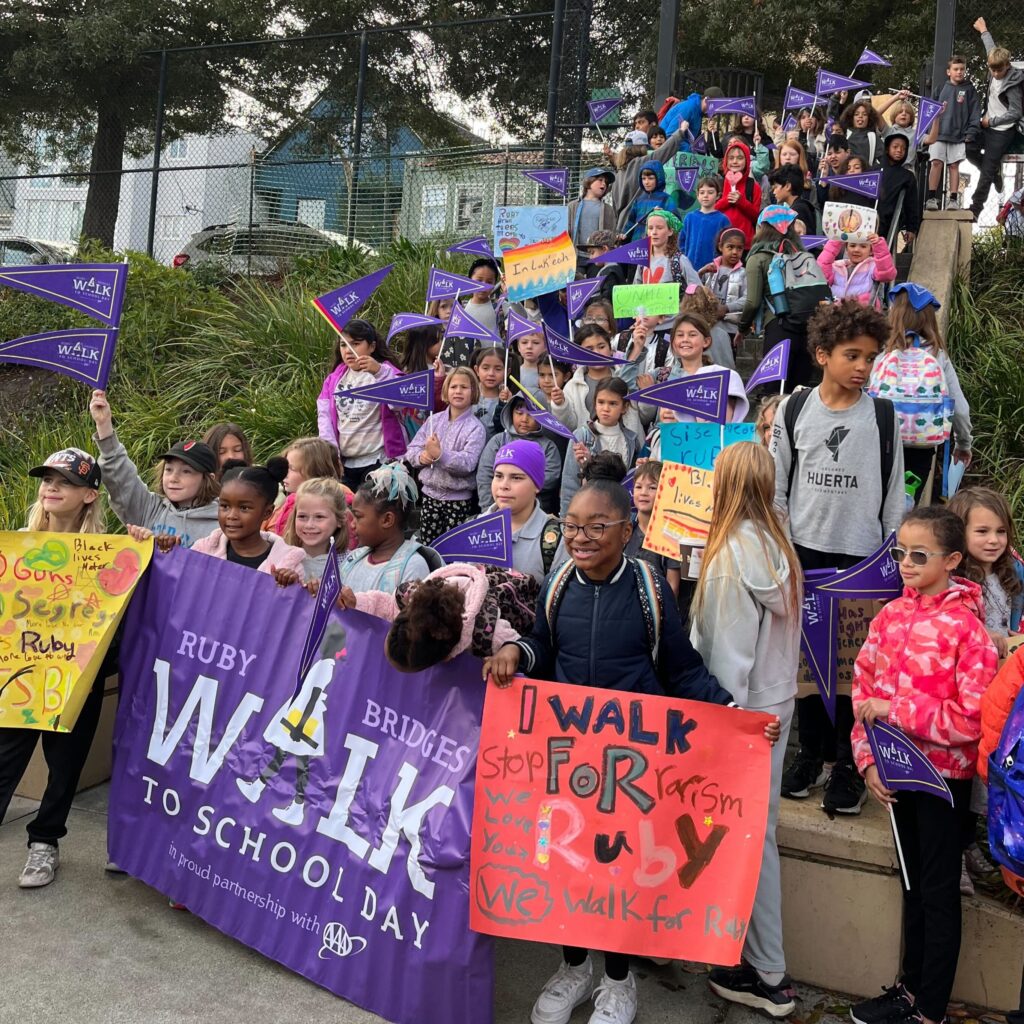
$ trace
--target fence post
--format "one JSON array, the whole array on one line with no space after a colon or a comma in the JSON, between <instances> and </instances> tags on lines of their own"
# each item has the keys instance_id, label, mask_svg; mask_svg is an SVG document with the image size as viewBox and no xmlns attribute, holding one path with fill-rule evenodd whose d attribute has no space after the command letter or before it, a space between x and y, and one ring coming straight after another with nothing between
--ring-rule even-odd
<instances>
[{"instance_id":1,"label":"fence post","mask_svg":"<svg viewBox=\"0 0 1024 1024\"><path fill-rule=\"evenodd\" d=\"M359 66L356 93L352 145L353 170L348 196L346 233L350 242L354 237L355 230L356 202L358 188L362 142L363 112L364 105L368 55L368 33L363 29L360 39Z\"/></svg>"},{"instance_id":2,"label":"fence post","mask_svg":"<svg viewBox=\"0 0 1024 1024\"><path fill-rule=\"evenodd\" d=\"M552 31L547 108L547 119L543 158L545 167L549 166L553 160L558 110L559 88L561 73L562 53L566 0L555 0Z\"/></svg>"},{"instance_id":3,"label":"fence post","mask_svg":"<svg viewBox=\"0 0 1024 1024\"><path fill-rule=\"evenodd\" d=\"M155 228L158 189L160 169L166 88L167 58L167 50L163 49L160 54L157 101L157 109L154 140L154 152L151 182L151 190L147 238L147 254L152 258L154 254Z\"/></svg>"},{"instance_id":4,"label":"fence post","mask_svg":"<svg viewBox=\"0 0 1024 1024\"><path fill-rule=\"evenodd\" d=\"M953 51L956 22L956 0L936 0L936 17L934 41L934 54L931 81L932 94L945 79L946 65Z\"/></svg>"},{"instance_id":5,"label":"fence post","mask_svg":"<svg viewBox=\"0 0 1024 1024\"><path fill-rule=\"evenodd\" d=\"M250 151L250 171L248 217L247 260L247 277L251 277L251 270L253 246L253 225L254 203L256 150L254 146Z\"/></svg>"},{"instance_id":6,"label":"fence post","mask_svg":"<svg viewBox=\"0 0 1024 1024\"><path fill-rule=\"evenodd\" d=\"M679 0L661 0L655 87L655 107L658 108L668 96L673 94L677 45Z\"/></svg>"}]
</instances>

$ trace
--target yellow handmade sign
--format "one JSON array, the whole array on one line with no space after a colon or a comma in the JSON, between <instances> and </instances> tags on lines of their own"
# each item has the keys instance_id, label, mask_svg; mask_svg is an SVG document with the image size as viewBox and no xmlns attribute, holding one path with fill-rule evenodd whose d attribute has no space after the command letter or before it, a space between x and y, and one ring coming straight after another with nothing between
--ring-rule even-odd
<instances>
[{"instance_id":1,"label":"yellow handmade sign","mask_svg":"<svg viewBox=\"0 0 1024 1024\"><path fill-rule=\"evenodd\" d=\"M656 554L676 559L680 558L680 544L705 543L711 518L714 471L671 462L664 462L649 525L644 538L643 547Z\"/></svg>"},{"instance_id":2,"label":"yellow handmade sign","mask_svg":"<svg viewBox=\"0 0 1024 1024\"><path fill-rule=\"evenodd\" d=\"M64 534L44 532L0 532L0 727L30 728L45 731L70 732L97 675L132 592L152 554L152 542L138 543L126 537L94 534Z\"/></svg>"}]
</instances>

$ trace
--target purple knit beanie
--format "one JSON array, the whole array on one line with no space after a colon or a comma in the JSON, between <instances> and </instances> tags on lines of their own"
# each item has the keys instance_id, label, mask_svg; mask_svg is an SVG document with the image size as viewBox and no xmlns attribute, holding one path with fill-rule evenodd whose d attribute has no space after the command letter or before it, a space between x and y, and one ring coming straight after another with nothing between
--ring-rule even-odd
<instances>
[{"instance_id":1,"label":"purple knit beanie","mask_svg":"<svg viewBox=\"0 0 1024 1024\"><path fill-rule=\"evenodd\" d=\"M515 440L501 446L498 451L494 461L495 468L501 465L511 465L523 471L531 480L539 490L543 489L545 477L545 456L541 445L533 441L527 440Z\"/></svg>"}]
</instances>

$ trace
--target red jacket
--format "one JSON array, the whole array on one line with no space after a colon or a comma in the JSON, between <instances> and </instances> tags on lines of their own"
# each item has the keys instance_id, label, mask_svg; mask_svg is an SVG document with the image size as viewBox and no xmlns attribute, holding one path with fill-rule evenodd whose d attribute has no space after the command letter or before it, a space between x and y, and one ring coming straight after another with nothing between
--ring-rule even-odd
<instances>
[{"instance_id":1,"label":"red jacket","mask_svg":"<svg viewBox=\"0 0 1024 1024\"><path fill-rule=\"evenodd\" d=\"M956 577L949 588L936 596L923 595L909 587L876 616L855 664L852 696L854 707L873 697L891 701L888 721L909 735L942 776L956 780L974 777L981 731L980 701L998 666L997 652L985 629L980 586ZM863 724L858 723L851 734L857 767L862 773L874 762Z\"/></svg>"},{"instance_id":2,"label":"red jacket","mask_svg":"<svg viewBox=\"0 0 1024 1024\"><path fill-rule=\"evenodd\" d=\"M734 138L729 143L725 151L722 162L723 177L728 171L727 163L729 154L733 149L739 149L743 154L745 162L743 177L736 186L740 198L734 205L728 202L731 186L726 178L722 195L714 208L724 213L733 227L743 230L745 241L745 248L749 249L753 239L757 219L761 211L761 190L759 185L750 175L751 160L750 151L746 144Z\"/></svg>"},{"instance_id":3,"label":"red jacket","mask_svg":"<svg viewBox=\"0 0 1024 1024\"><path fill-rule=\"evenodd\" d=\"M1002 665L981 699L981 736L978 755L977 770L982 779L987 782L988 760L990 754L997 748L1005 724L1024 682L1024 645L1016 648Z\"/></svg>"}]
</instances>

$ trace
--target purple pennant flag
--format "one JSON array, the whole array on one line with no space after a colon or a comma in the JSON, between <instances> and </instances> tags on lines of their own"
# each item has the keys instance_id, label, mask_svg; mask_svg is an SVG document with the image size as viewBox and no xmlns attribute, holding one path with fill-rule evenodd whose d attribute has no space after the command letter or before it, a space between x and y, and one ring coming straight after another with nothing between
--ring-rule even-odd
<instances>
[{"instance_id":1,"label":"purple pennant flag","mask_svg":"<svg viewBox=\"0 0 1024 1024\"><path fill-rule=\"evenodd\" d=\"M74 328L28 336L0 343L0 362L43 368L64 375L101 390L106 388L118 336L118 328Z\"/></svg>"},{"instance_id":2,"label":"purple pennant flag","mask_svg":"<svg viewBox=\"0 0 1024 1024\"><path fill-rule=\"evenodd\" d=\"M627 491L632 499L635 481L636 467L632 468L622 480L622 485Z\"/></svg>"},{"instance_id":3,"label":"purple pennant flag","mask_svg":"<svg viewBox=\"0 0 1024 1024\"><path fill-rule=\"evenodd\" d=\"M847 570L832 574L819 582L809 583L808 586L829 593L838 598L871 599L889 599L899 595L903 587L897 564L892 560L889 552L896 539L894 532L888 536L880 548Z\"/></svg>"},{"instance_id":4,"label":"purple pennant flag","mask_svg":"<svg viewBox=\"0 0 1024 1024\"><path fill-rule=\"evenodd\" d=\"M447 248L445 252L456 254L462 254L495 259L495 255L487 238L483 236L479 236L457 243Z\"/></svg>"},{"instance_id":5,"label":"purple pennant flag","mask_svg":"<svg viewBox=\"0 0 1024 1024\"><path fill-rule=\"evenodd\" d=\"M542 325L535 323L520 314L514 309L510 308L506 320L506 329L507 343L510 344L519 338L528 334L542 332Z\"/></svg>"},{"instance_id":6,"label":"purple pennant flag","mask_svg":"<svg viewBox=\"0 0 1024 1024\"><path fill-rule=\"evenodd\" d=\"M865 65L874 65L888 67L892 67L891 63L870 49L865 48L857 62L857 67Z\"/></svg>"},{"instance_id":7,"label":"purple pennant flag","mask_svg":"<svg viewBox=\"0 0 1024 1024\"><path fill-rule=\"evenodd\" d=\"M385 267L313 299L313 304L339 334L345 326L372 295L395 265L390 264Z\"/></svg>"},{"instance_id":8,"label":"purple pennant flag","mask_svg":"<svg viewBox=\"0 0 1024 1024\"><path fill-rule=\"evenodd\" d=\"M840 91L864 87L870 84L865 81L837 74L825 69L819 69L816 78L816 95L821 96L826 96Z\"/></svg>"},{"instance_id":9,"label":"purple pennant flag","mask_svg":"<svg viewBox=\"0 0 1024 1024\"><path fill-rule=\"evenodd\" d=\"M504 346L504 342L498 335L489 328L475 320L466 313L457 301L453 306L444 333L443 339L454 338L474 339L487 342L492 345Z\"/></svg>"},{"instance_id":10,"label":"purple pennant flag","mask_svg":"<svg viewBox=\"0 0 1024 1024\"><path fill-rule=\"evenodd\" d=\"M798 128L798 124L796 116L790 113L786 117L782 126L782 131L787 133Z\"/></svg>"},{"instance_id":11,"label":"purple pennant flag","mask_svg":"<svg viewBox=\"0 0 1024 1024\"><path fill-rule=\"evenodd\" d=\"M882 784L889 790L914 790L932 794L946 800L953 806L953 797L945 780L911 739L899 728L884 721L877 720L873 726L865 722L865 730Z\"/></svg>"},{"instance_id":12,"label":"purple pennant flag","mask_svg":"<svg viewBox=\"0 0 1024 1024\"><path fill-rule=\"evenodd\" d=\"M112 327L119 326L128 271L127 263L104 264L100 263L67 264L0 268L0 284L76 309L102 321Z\"/></svg>"},{"instance_id":13,"label":"purple pennant flag","mask_svg":"<svg viewBox=\"0 0 1024 1024\"><path fill-rule=\"evenodd\" d=\"M568 168L554 168L539 170L522 170L521 175L549 188L563 196L567 195L568 185Z\"/></svg>"},{"instance_id":14,"label":"purple pennant flag","mask_svg":"<svg viewBox=\"0 0 1024 1024\"><path fill-rule=\"evenodd\" d=\"M764 357L746 384L746 390L748 394L754 387L772 382L777 382L785 380L788 368L791 340L787 338L777 343Z\"/></svg>"},{"instance_id":15,"label":"purple pennant flag","mask_svg":"<svg viewBox=\"0 0 1024 1024\"><path fill-rule=\"evenodd\" d=\"M728 392L729 370L722 370L663 381L629 394L628 400L663 407L707 421L725 423L728 413Z\"/></svg>"},{"instance_id":16,"label":"purple pennant flag","mask_svg":"<svg viewBox=\"0 0 1024 1024\"><path fill-rule=\"evenodd\" d=\"M805 577L806 581L802 611L800 644L808 667L813 677L831 720L835 722L836 688L836 647L838 623L838 599L811 587L812 577L819 578L821 574L807 573Z\"/></svg>"},{"instance_id":17,"label":"purple pennant flag","mask_svg":"<svg viewBox=\"0 0 1024 1024\"><path fill-rule=\"evenodd\" d=\"M607 98L587 101L586 105L588 110L591 123L596 124L603 120L606 116L622 104L623 100L620 96L619 98Z\"/></svg>"},{"instance_id":18,"label":"purple pennant flag","mask_svg":"<svg viewBox=\"0 0 1024 1024\"><path fill-rule=\"evenodd\" d=\"M784 103L784 110L789 110L798 109L802 107L813 107L818 101L818 97L811 93L790 86L787 91Z\"/></svg>"},{"instance_id":19,"label":"purple pennant flag","mask_svg":"<svg viewBox=\"0 0 1024 1024\"><path fill-rule=\"evenodd\" d=\"M836 123L834 118L828 118L826 122L825 129L825 134L826 138L831 137Z\"/></svg>"},{"instance_id":20,"label":"purple pennant flag","mask_svg":"<svg viewBox=\"0 0 1024 1024\"><path fill-rule=\"evenodd\" d=\"M598 256L591 257L591 262L598 263L622 263L643 266L648 266L650 262L650 240L646 236L640 240L620 246Z\"/></svg>"},{"instance_id":21,"label":"purple pennant flag","mask_svg":"<svg viewBox=\"0 0 1024 1024\"><path fill-rule=\"evenodd\" d=\"M853 174L830 176L820 179L822 183L839 186L849 191L874 199L878 199L880 187L881 172L868 172L861 174Z\"/></svg>"},{"instance_id":22,"label":"purple pennant flag","mask_svg":"<svg viewBox=\"0 0 1024 1024\"><path fill-rule=\"evenodd\" d=\"M300 657L293 697L299 693L310 670L317 659L321 643L332 615L336 600L341 591L341 583L334 538L331 537L326 561L315 598L314 606Z\"/></svg>"},{"instance_id":23,"label":"purple pennant flag","mask_svg":"<svg viewBox=\"0 0 1024 1024\"><path fill-rule=\"evenodd\" d=\"M613 356L607 356L584 348L563 338L545 325L545 334L548 352L557 359L580 366L611 366L627 361Z\"/></svg>"},{"instance_id":24,"label":"purple pennant flag","mask_svg":"<svg viewBox=\"0 0 1024 1024\"><path fill-rule=\"evenodd\" d=\"M915 135L915 144L919 145L928 132L935 120L943 112L943 104L934 101L927 98L922 97L918 117L918 122Z\"/></svg>"},{"instance_id":25,"label":"purple pennant flag","mask_svg":"<svg viewBox=\"0 0 1024 1024\"><path fill-rule=\"evenodd\" d=\"M593 278L570 282L566 287L567 312L570 319L575 318L585 307L589 299L600 289L602 282L600 278Z\"/></svg>"},{"instance_id":26,"label":"purple pennant flag","mask_svg":"<svg viewBox=\"0 0 1024 1024\"><path fill-rule=\"evenodd\" d=\"M444 322L438 318L412 313L397 313L392 318L385 344L387 344L395 334L415 328L442 324Z\"/></svg>"},{"instance_id":27,"label":"purple pennant flag","mask_svg":"<svg viewBox=\"0 0 1024 1024\"><path fill-rule=\"evenodd\" d=\"M368 385L351 389L344 392L345 397L376 402L397 407L429 410L433 408L434 392L434 369L428 368L427 370L391 378Z\"/></svg>"},{"instance_id":28,"label":"purple pennant flag","mask_svg":"<svg viewBox=\"0 0 1024 1024\"><path fill-rule=\"evenodd\" d=\"M511 569L513 554L511 511L504 509L496 512L482 515L448 531L436 539L431 546L447 563L458 562L481 563ZM504 449L499 449L498 459Z\"/></svg>"},{"instance_id":29,"label":"purple pennant flag","mask_svg":"<svg viewBox=\"0 0 1024 1024\"><path fill-rule=\"evenodd\" d=\"M441 270L435 267L431 267L428 277L426 300L431 301L447 299L478 292L491 290L493 286L485 282L475 281L465 276L452 272Z\"/></svg>"},{"instance_id":30,"label":"purple pennant flag","mask_svg":"<svg viewBox=\"0 0 1024 1024\"><path fill-rule=\"evenodd\" d=\"M681 190L687 193L692 193L699 174L699 168L693 167L677 168L676 175L677 182Z\"/></svg>"},{"instance_id":31,"label":"purple pennant flag","mask_svg":"<svg viewBox=\"0 0 1024 1024\"><path fill-rule=\"evenodd\" d=\"M707 100L707 117L713 117L723 113L732 113L757 117L756 100L755 96L746 96L742 97L726 97L717 99L713 98Z\"/></svg>"},{"instance_id":32,"label":"purple pennant flag","mask_svg":"<svg viewBox=\"0 0 1024 1024\"><path fill-rule=\"evenodd\" d=\"M817 235L803 235L800 240L803 245L805 250L809 251L816 248L823 246L828 240L827 236Z\"/></svg>"},{"instance_id":33,"label":"purple pennant flag","mask_svg":"<svg viewBox=\"0 0 1024 1024\"><path fill-rule=\"evenodd\" d=\"M530 408L529 412L539 425L550 432L554 433L571 441L575 440L574 434L551 413L547 411L534 408Z\"/></svg>"},{"instance_id":34,"label":"purple pennant flag","mask_svg":"<svg viewBox=\"0 0 1024 1024\"><path fill-rule=\"evenodd\" d=\"M692 152L701 155L707 155L707 140L704 133L700 133L692 142L691 147Z\"/></svg>"}]
</instances>

